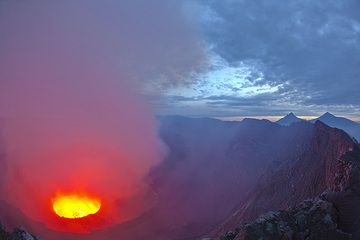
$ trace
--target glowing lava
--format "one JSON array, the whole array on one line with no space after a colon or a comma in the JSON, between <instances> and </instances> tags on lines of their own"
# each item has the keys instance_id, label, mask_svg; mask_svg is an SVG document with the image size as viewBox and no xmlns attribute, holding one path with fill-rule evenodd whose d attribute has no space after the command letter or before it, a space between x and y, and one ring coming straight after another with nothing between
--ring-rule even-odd
<instances>
[{"instance_id":1,"label":"glowing lava","mask_svg":"<svg viewBox=\"0 0 360 240\"><path fill-rule=\"evenodd\" d=\"M56 214L61 217L74 219L79 218L85 217L89 215L97 213L100 209L101 205L101 201L98 199L90 197L85 195L70 194L68 195L59 195L53 199L53 209Z\"/></svg>"}]
</instances>

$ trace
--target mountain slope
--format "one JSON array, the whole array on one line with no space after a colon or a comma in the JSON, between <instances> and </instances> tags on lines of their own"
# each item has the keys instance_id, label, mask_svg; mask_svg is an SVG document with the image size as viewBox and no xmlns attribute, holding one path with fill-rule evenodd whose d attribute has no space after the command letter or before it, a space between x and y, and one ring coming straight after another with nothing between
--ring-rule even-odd
<instances>
[{"instance_id":1,"label":"mountain slope","mask_svg":"<svg viewBox=\"0 0 360 240\"><path fill-rule=\"evenodd\" d=\"M354 222L359 221L358 215L353 215L349 209L349 203L352 207L352 211L356 212L357 207L354 203L358 198L348 197L340 196L346 189L350 189L357 186L359 171L352 173L352 170L357 169L357 165L360 160L360 154L353 158L356 166L343 159L350 153L355 152L359 152L357 144L345 133L337 129L331 128L318 121L315 124L315 130L307 148L295 161L289 161L284 163L277 169L269 169L268 173L263 176L262 180L251 192L245 202L240 203L233 215L229 217L226 221L213 230L211 234L216 240L231 230L242 227L244 223L254 220L259 215L271 210L287 209L295 205L308 198L313 198L318 196L327 190L335 193L327 194L328 198L332 198L331 204L335 205L343 215L339 224L344 231L352 233L356 235L356 228ZM255 224L249 226L260 226ZM248 239L258 239L256 238L245 238Z\"/></svg>"}]
</instances>

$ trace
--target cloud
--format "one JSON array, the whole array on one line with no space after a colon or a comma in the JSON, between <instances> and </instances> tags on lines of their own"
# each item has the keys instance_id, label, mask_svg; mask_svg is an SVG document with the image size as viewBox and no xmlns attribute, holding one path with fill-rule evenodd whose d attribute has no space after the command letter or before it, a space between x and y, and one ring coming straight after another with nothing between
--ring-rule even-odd
<instances>
[{"instance_id":1,"label":"cloud","mask_svg":"<svg viewBox=\"0 0 360 240\"><path fill-rule=\"evenodd\" d=\"M212 53L221 57L231 66L236 66L250 61L255 73L259 72L263 74L261 81L252 81L256 85L280 86L281 90L273 94L280 101L290 100L294 107L300 108L304 106L320 106L324 109L341 105L351 111L350 105L360 106L360 96L357 92L360 87L360 67L360 17L359 12L360 4L357 0L341 1L312 1L292 0L288 1L262 0L250 0L204 1L201 0L187 4L192 10L192 19L201 25L201 32ZM291 99L283 99L289 95L293 95ZM226 84L228 80L219 80Z\"/></svg>"}]
</instances>

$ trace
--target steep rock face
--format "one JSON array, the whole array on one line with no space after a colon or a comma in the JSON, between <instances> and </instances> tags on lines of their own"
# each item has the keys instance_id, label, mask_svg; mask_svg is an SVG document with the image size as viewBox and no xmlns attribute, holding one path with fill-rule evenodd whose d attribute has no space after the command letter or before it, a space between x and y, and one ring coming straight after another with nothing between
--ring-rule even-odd
<instances>
[{"instance_id":1,"label":"steep rock face","mask_svg":"<svg viewBox=\"0 0 360 240\"><path fill-rule=\"evenodd\" d=\"M340 171L337 177L339 183L337 187L323 194L325 199L333 203L339 213L339 225L341 229L352 234L354 239L360 239L360 204L359 206L360 198L360 150L359 145L352 150L346 153L343 157L339 163L339 167Z\"/></svg>"},{"instance_id":2,"label":"steep rock face","mask_svg":"<svg viewBox=\"0 0 360 240\"><path fill-rule=\"evenodd\" d=\"M246 203L241 207L236 214L215 230L225 230L226 227L237 226L237 231L233 230L222 235L222 239L349 239L349 235L343 232L353 233L354 240L359 238L359 214L360 208L357 203L359 202L360 184L359 170L360 154L358 145L345 133L336 129L332 129L318 121L316 125L316 130L311 142L309 152L313 156L292 164L286 164L276 171L266 176L267 182L256 187ZM317 199L306 201L288 211L279 211L263 217L244 227L244 223L253 220L255 216L273 209L286 209L297 204L302 200L321 195L321 200ZM318 216L326 216L331 223L324 221ZM306 238L301 237L305 232L310 231ZM302 215L303 223L297 218ZM304 208L307 204L311 208ZM278 226L273 229L269 226ZM326 235L318 235L322 232ZM259 210L259 206L264 207Z\"/></svg>"}]
</instances>

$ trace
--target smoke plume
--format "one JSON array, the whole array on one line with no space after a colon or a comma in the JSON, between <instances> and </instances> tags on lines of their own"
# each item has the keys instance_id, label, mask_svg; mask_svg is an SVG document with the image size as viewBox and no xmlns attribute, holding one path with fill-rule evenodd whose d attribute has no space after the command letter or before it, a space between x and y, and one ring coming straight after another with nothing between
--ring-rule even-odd
<instances>
[{"instance_id":1,"label":"smoke plume","mask_svg":"<svg viewBox=\"0 0 360 240\"><path fill-rule=\"evenodd\" d=\"M0 102L1 132L1 176L1 200L17 208L27 217L43 224L49 228L62 231L72 231L71 227L58 221L51 209L52 198L59 193L86 193L101 198L103 205L102 215L106 221L95 226L87 225L86 231L132 219L149 207L149 189L145 180L150 168L161 161L163 154L161 144L157 137L156 124L150 108L139 90L147 81L154 80L157 73L161 72L162 80L172 78L174 82L182 81L183 73L190 72L201 62L202 55L201 50L180 18L180 14L172 1L65 1L1 1L0 6ZM195 62L187 61L193 58Z\"/></svg>"}]
</instances>

